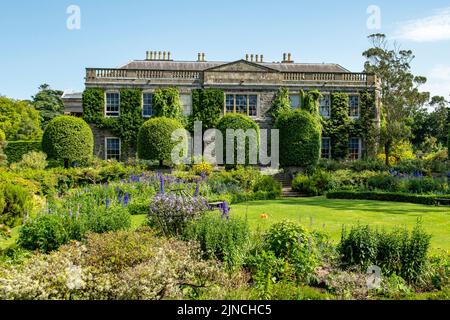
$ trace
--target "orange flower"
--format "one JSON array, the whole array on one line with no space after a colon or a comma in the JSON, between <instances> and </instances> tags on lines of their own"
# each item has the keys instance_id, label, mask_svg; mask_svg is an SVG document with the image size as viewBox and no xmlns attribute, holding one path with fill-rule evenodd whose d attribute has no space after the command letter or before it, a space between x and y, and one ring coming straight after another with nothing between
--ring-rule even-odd
<instances>
[{"instance_id":1,"label":"orange flower","mask_svg":"<svg viewBox=\"0 0 450 320\"><path fill-rule=\"evenodd\" d=\"M269 216L266 214L261 214L260 217L262 219L268 219Z\"/></svg>"}]
</instances>

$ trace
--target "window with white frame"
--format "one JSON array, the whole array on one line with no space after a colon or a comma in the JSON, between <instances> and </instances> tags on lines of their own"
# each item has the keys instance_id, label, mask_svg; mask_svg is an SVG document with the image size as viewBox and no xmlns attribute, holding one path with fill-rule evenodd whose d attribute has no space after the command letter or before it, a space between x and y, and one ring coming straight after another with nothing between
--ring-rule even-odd
<instances>
[{"instance_id":1,"label":"window with white frame","mask_svg":"<svg viewBox=\"0 0 450 320\"><path fill-rule=\"evenodd\" d=\"M151 117L153 114L153 109L152 104L153 94L151 93L144 93L143 96L142 115L144 117Z\"/></svg>"},{"instance_id":2,"label":"window with white frame","mask_svg":"<svg viewBox=\"0 0 450 320\"><path fill-rule=\"evenodd\" d=\"M105 115L111 117L118 117L120 114L120 94L117 92L107 92L106 95L105 111Z\"/></svg>"},{"instance_id":3,"label":"window with white frame","mask_svg":"<svg viewBox=\"0 0 450 320\"><path fill-rule=\"evenodd\" d=\"M349 98L349 116L352 118L358 118L360 115L360 111L359 96L357 95L350 95Z\"/></svg>"},{"instance_id":4,"label":"window with white frame","mask_svg":"<svg viewBox=\"0 0 450 320\"><path fill-rule=\"evenodd\" d=\"M328 137L324 137L322 138L321 151L321 158L324 159L330 159L331 157L331 139Z\"/></svg>"},{"instance_id":5,"label":"window with white frame","mask_svg":"<svg viewBox=\"0 0 450 320\"><path fill-rule=\"evenodd\" d=\"M121 140L118 138L112 137L108 137L106 138L105 139L105 160L114 159L119 161L121 156Z\"/></svg>"},{"instance_id":6,"label":"window with white frame","mask_svg":"<svg viewBox=\"0 0 450 320\"><path fill-rule=\"evenodd\" d=\"M257 116L258 95L250 94L226 94L225 99L225 110L224 108L225 113L238 113L245 114L249 116Z\"/></svg>"},{"instance_id":7,"label":"window with white frame","mask_svg":"<svg viewBox=\"0 0 450 320\"><path fill-rule=\"evenodd\" d=\"M301 107L301 102L300 95L298 94L290 94L289 97L291 108L296 109Z\"/></svg>"},{"instance_id":8,"label":"window with white frame","mask_svg":"<svg viewBox=\"0 0 450 320\"><path fill-rule=\"evenodd\" d=\"M356 160L360 159L361 151L361 139L359 138L350 138L349 141L349 159L352 160Z\"/></svg>"},{"instance_id":9,"label":"window with white frame","mask_svg":"<svg viewBox=\"0 0 450 320\"><path fill-rule=\"evenodd\" d=\"M320 115L326 118L330 118L331 114L331 105L330 96L329 94L325 94L320 98L319 103L319 109Z\"/></svg>"}]
</instances>

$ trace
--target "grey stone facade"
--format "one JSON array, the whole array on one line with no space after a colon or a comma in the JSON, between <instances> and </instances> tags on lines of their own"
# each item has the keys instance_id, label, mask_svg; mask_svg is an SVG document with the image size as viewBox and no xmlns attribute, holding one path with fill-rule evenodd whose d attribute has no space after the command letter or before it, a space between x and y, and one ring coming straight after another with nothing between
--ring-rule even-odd
<instances>
[{"instance_id":1,"label":"grey stone facade","mask_svg":"<svg viewBox=\"0 0 450 320\"><path fill-rule=\"evenodd\" d=\"M283 62L266 63L262 61L262 56L252 61L244 60L238 60L234 62L208 62L204 60L204 55L199 55L198 61L177 61L169 60L170 54L149 52L146 60L135 60L117 69L91 68L86 69L86 80L85 84L87 88L101 88L106 91L127 88L141 88L147 93L157 88L167 86L174 86L180 88L180 93L189 96L193 89L206 88L219 88L224 90L225 94L249 94L258 95L257 114L254 118L262 128L270 128L272 122L267 113L271 106L277 91L280 87L286 87L294 94L300 91L317 90L327 93L338 92L345 92L351 94L356 94L367 91L373 92L376 97L380 95L378 79L373 75L362 73L353 73L336 64L309 64L295 63L284 56ZM95 138L95 155L101 158L105 158L105 137L114 137L113 133L92 126ZM75 103L68 98L65 102L72 112L76 109ZM379 99L377 99L377 115L374 121L379 126ZM186 113L190 111L191 105L185 106ZM81 110L81 103L78 99L79 106ZM190 100L185 96L185 102Z\"/></svg>"}]
</instances>

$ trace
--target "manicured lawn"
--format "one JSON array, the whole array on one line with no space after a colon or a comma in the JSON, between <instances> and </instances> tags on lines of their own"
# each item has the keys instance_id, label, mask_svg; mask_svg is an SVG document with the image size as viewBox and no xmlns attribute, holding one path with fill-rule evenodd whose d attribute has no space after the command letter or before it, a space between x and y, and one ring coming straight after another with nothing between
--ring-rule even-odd
<instances>
[{"instance_id":1,"label":"manicured lawn","mask_svg":"<svg viewBox=\"0 0 450 320\"><path fill-rule=\"evenodd\" d=\"M425 230L433 236L431 240L433 251L440 249L450 250L450 207L439 207L402 203L370 201L340 200L332 200L321 197L313 198L299 198L251 202L232 206L231 214L243 217L247 216L250 225L253 229L266 228L271 224L286 219L299 222L310 229L321 230L329 234L334 241L339 241L343 224L348 227L359 223L389 229L397 226L411 228L415 225L418 218L422 219ZM267 214L269 219L262 219L260 214Z\"/></svg>"}]
</instances>

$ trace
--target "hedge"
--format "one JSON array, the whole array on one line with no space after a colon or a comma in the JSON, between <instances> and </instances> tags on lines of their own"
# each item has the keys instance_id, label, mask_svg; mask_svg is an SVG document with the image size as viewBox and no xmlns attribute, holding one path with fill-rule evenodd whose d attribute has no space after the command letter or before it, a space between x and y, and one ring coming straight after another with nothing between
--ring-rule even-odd
<instances>
[{"instance_id":1,"label":"hedge","mask_svg":"<svg viewBox=\"0 0 450 320\"><path fill-rule=\"evenodd\" d=\"M5 149L5 155L6 153L8 163L13 163L21 161L23 156L24 155L30 152L35 151L37 152L42 151L41 141L9 141Z\"/></svg>"},{"instance_id":2,"label":"hedge","mask_svg":"<svg viewBox=\"0 0 450 320\"><path fill-rule=\"evenodd\" d=\"M437 204L437 199L450 199L450 195L423 195L400 193L372 192L365 192L343 191L337 191L335 192L328 192L326 195L327 199L341 199L364 200L371 200L382 201L399 202L420 204L429 205L433 205Z\"/></svg>"}]
</instances>

